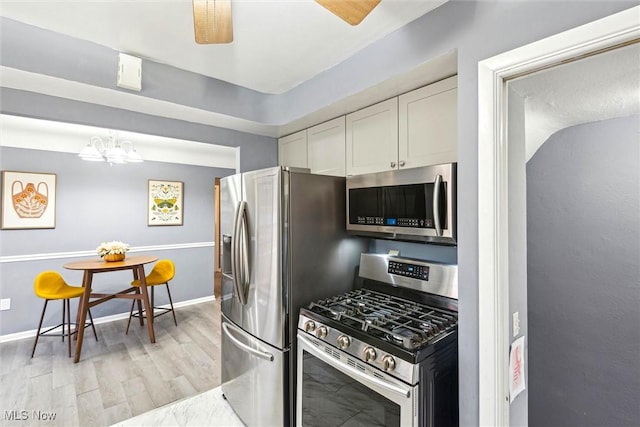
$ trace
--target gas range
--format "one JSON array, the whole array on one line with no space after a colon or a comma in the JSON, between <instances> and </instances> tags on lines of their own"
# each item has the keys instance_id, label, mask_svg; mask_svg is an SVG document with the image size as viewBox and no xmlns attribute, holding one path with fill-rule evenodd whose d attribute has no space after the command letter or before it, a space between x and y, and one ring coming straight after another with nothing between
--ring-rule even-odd
<instances>
[{"instance_id":1,"label":"gas range","mask_svg":"<svg viewBox=\"0 0 640 427\"><path fill-rule=\"evenodd\" d=\"M352 291L313 302L300 310L297 335L297 364L296 425L306 427L326 427L346 424L424 427L458 426L457 266L433 263L420 260L377 254L361 254L358 278Z\"/></svg>"},{"instance_id":2,"label":"gas range","mask_svg":"<svg viewBox=\"0 0 640 427\"><path fill-rule=\"evenodd\" d=\"M340 295L314 302L300 311L298 329L305 332L309 338L335 347L359 362L382 371L409 384L416 384L419 380L421 363L442 349L457 348L457 298L457 267L412 259L373 254L363 254L361 258L359 288Z\"/></svg>"}]
</instances>

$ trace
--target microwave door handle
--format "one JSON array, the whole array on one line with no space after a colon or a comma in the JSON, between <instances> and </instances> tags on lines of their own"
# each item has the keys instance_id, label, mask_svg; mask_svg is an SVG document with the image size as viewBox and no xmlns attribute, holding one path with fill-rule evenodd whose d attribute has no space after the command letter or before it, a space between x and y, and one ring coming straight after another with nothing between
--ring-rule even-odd
<instances>
[{"instance_id":1,"label":"microwave door handle","mask_svg":"<svg viewBox=\"0 0 640 427\"><path fill-rule=\"evenodd\" d=\"M335 364L335 359L331 356L327 355L316 347L312 342L302 335L298 334L297 339L303 343L305 347L304 350L312 354L323 362L344 372L349 374L358 381L372 383L377 386L407 398L411 396L411 391L388 383L377 378L363 374L359 369L351 367L350 365L340 363L338 367Z\"/></svg>"},{"instance_id":2,"label":"microwave door handle","mask_svg":"<svg viewBox=\"0 0 640 427\"><path fill-rule=\"evenodd\" d=\"M442 236L442 229L440 219L440 188L442 180L442 175L436 175L435 184L434 182L433 200L432 204L433 208L434 226L435 224L436 234L438 237Z\"/></svg>"},{"instance_id":3,"label":"microwave door handle","mask_svg":"<svg viewBox=\"0 0 640 427\"><path fill-rule=\"evenodd\" d=\"M226 336L237 346L243 350L257 357L270 361L274 360L273 354L266 352L261 351L254 349L247 345L243 343L235 337L232 334L228 329L237 329L234 327L230 326L230 324L222 322L222 328Z\"/></svg>"}]
</instances>

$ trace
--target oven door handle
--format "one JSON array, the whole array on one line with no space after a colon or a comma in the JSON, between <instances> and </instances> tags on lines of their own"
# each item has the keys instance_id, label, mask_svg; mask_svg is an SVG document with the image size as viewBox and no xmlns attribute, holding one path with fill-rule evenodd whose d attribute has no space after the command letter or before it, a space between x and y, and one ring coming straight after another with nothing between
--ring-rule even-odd
<instances>
[{"instance_id":1,"label":"oven door handle","mask_svg":"<svg viewBox=\"0 0 640 427\"><path fill-rule=\"evenodd\" d=\"M261 351L254 349L247 345L243 343L235 337L232 334L229 329L237 329L229 324L222 322L222 329L226 336L237 346L243 350L257 357L271 362L274 360L274 356L270 353ZM242 333L241 330L237 332Z\"/></svg>"},{"instance_id":2,"label":"oven door handle","mask_svg":"<svg viewBox=\"0 0 640 427\"><path fill-rule=\"evenodd\" d=\"M325 363L342 371L349 374L357 380L362 382L369 383L382 388L386 390L400 395L407 398L411 397L411 391L388 383L374 377L370 377L361 373L359 370L348 365L342 363L338 366L335 365L336 359L318 350L316 346L304 336L298 334L297 338L305 345L305 350L311 353L316 357Z\"/></svg>"}]
</instances>

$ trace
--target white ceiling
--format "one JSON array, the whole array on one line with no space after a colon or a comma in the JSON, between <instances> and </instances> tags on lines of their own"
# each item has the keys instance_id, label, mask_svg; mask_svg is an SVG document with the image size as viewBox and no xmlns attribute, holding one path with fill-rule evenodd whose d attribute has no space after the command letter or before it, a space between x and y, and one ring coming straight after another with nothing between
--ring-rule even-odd
<instances>
[{"instance_id":1,"label":"white ceiling","mask_svg":"<svg viewBox=\"0 0 640 427\"><path fill-rule=\"evenodd\" d=\"M640 43L630 45L585 58L535 73L510 82L509 86L525 99L525 121L526 159L529 160L543 143L554 133L569 126L614 118L640 114Z\"/></svg>"},{"instance_id":2,"label":"white ceiling","mask_svg":"<svg viewBox=\"0 0 640 427\"><path fill-rule=\"evenodd\" d=\"M265 93L282 93L334 66L368 45L423 15L449 0L383 0L359 26L350 26L312 0L232 0L234 43L221 45L199 45L194 42L192 4L191 0L0 0L2 16L80 39L88 40L115 50L201 74Z\"/></svg>"},{"instance_id":3,"label":"white ceiling","mask_svg":"<svg viewBox=\"0 0 640 427\"><path fill-rule=\"evenodd\" d=\"M197 45L193 38L192 0L0 0L0 15L18 21L103 45L119 51L159 62L266 93L282 93L346 59L368 45L423 15L449 0L383 0L360 25L353 28L311 0L233 0L234 43L227 45ZM527 158L531 157L542 143L554 132L571 125L640 113L640 44L631 46L546 70L511 82L510 86L525 98L526 118ZM127 93L1 67L2 86L31 91L172 118L270 136L281 136L457 73L457 53L452 51L385 82L289 123L272 125L254 122Z\"/></svg>"}]
</instances>

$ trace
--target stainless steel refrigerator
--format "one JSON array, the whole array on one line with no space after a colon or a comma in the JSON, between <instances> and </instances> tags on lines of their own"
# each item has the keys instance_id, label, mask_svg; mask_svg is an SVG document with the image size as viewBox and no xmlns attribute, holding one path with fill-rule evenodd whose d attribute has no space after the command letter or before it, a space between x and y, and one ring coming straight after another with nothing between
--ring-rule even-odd
<instances>
[{"instance_id":1,"label":"stainless steel refrigerator","mask_svg":"<svg viewBox=\"0 0 640 427\"><path fill-rule=\"evenodd\" d=\"M345 178L320 175L277 167L239 174L222 179L220 186L222 253L222 351L221 370L223 395L247 426L286 426L295 424L296 326L300 307L318 299L336 295L351 289L360 253L366 251L366 241L346 235Z\"/></svg>"}]
</instances>

